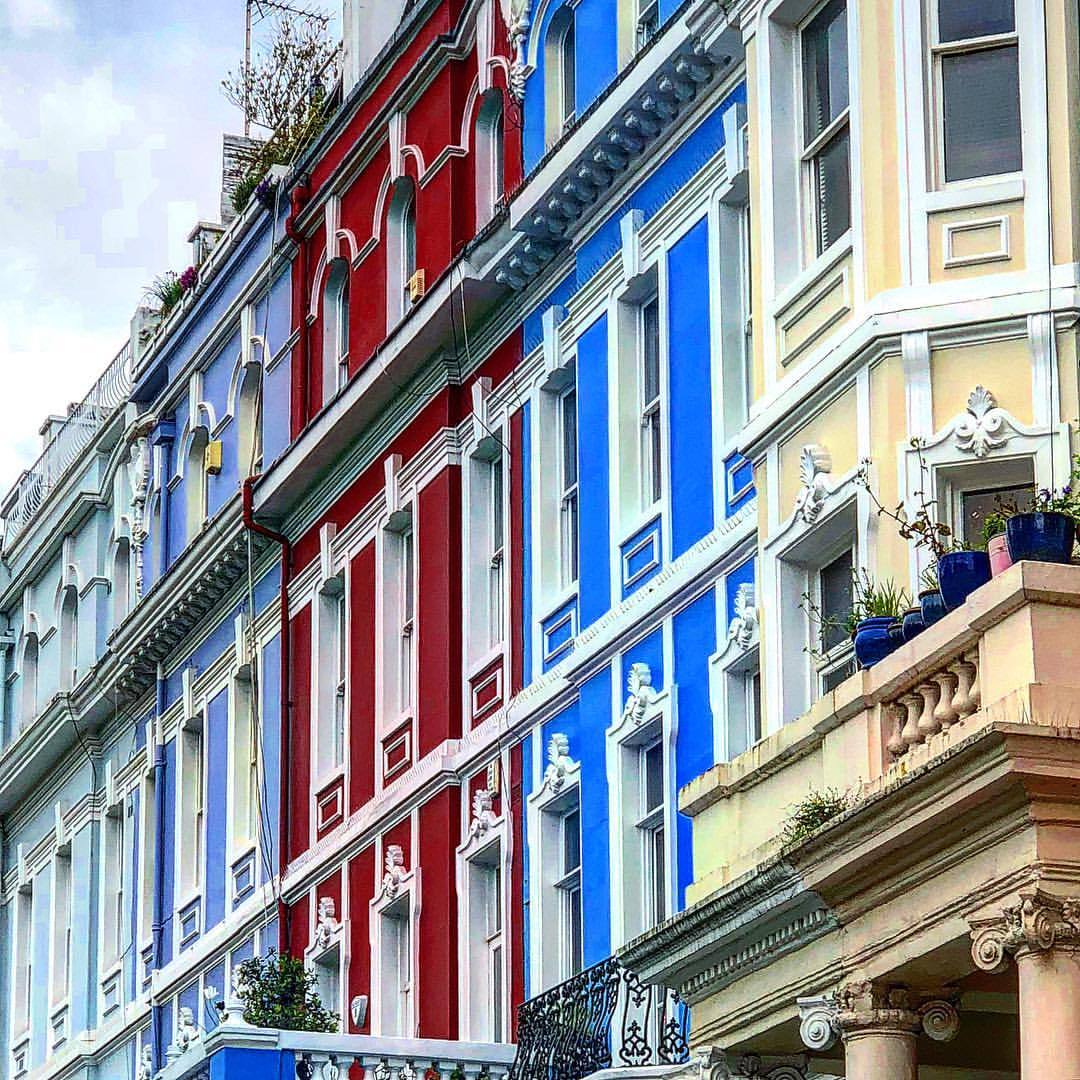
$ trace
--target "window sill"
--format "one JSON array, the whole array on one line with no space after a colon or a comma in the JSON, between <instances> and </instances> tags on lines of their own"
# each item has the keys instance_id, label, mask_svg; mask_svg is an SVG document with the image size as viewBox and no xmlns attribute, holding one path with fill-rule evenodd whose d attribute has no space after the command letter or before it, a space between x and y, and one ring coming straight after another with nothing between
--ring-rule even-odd
<instances>
[{"instance_id":1,"label":"window sill","mask_svg":"<svg viewBox=\"0 0 1080 1080\"><path fill-rule=\"evenodd\" d=\"M853 232L849 230L799 273L783 289L776 297L772 306L772 315L774 319L800 299L817 281L851 253L853 249Z\"/></svg>"},{"instance_id":2,"label":"window sill","mask_svg":"<svg viewBox=\"0 0 1080 1080\"><path fill-rule=\"evenodd\" d=\"M965 181L952 184L940 190L928 192L924 204L925 210L929 213L951 210L956 210L998 203L1022 200L1025 195L1025 184L1022 174L1014 174L1004 178L989 180Z\"/></svg>"}]
</instances>

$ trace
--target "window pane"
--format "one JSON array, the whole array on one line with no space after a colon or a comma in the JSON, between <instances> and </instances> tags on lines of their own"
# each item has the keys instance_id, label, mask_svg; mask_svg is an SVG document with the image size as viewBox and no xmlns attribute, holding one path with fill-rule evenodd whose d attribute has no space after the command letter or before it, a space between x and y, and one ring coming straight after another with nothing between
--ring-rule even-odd
<instances>
[{"instance_id":1,"label":"window pane","mask_svg":"<svg viewBox=\"0 0 1080 1080\"><path fill-rule=\"evenodd\" d=\"M1013 32L1015 28L1014 0L938 0L938 37L940 42L951 42L979 37Z\"/></svg>"},{"instance_id":2,"label":"window pane","mask_svg":"<svg viewBox=\"0 0 1080 1080\"><path fill-rule=\"evenodd\" d=\"M574 118L576 105L576 48L574 19L571 11L562 42L562 96L563 120L564 124Z\"/></svg>"},{"instance_id":3,"label":"window pane","mask_svg":"<svg viewBox=\"0 0 1080 1080\"><path fill-rule=\"evenodd\" d=\"M563 474L563 487L564 491L576 484L578 471L577 450L577 430L576 389L571 389L562 398Z\"/></svg>"},{"instance_id":4,"label":"window pane","mask_svg":"<svg viewBox=\"0 0 1080 1080\"><path fill-rule=\"evenodd\" d=\"M492 132L492 177L493 195L495 203L502 198L504 191L504 117L500 106L500 111L495 119Z\"/></svg>"},{"instance_id":5,"label":"window pane","mask_svg":"<svg viewBox=\"0 0 1080 1080\"><path fill-rule=\"evenodd\" d=\"M662 455L661 442L661 433L659 412L655 412L650 416L649 427L651 476L650 481L651 486L650 493L652 502L657 502L662 496L662 477L660 464Z\"/></svg>"},{"instance_id":6,"label":"window pane","mask_svg":"<svg viewBox=\"0 0 1080 1080\"><path fill-rule=\"evenodd\" d=\"M754 742L760 740L762 732L761 719L761 683L760 670L756 668L750 676L750 703L751 707L750 730Z\"/></svg>"},{"instance_id":7,"label":"window pane","mask_svg":"<svg viewBox=\"0 0 1080 1080\"><path fill-rule=\"evenodd\" d=\"M1024 484L992 489L964 492L961 496L962 525L960 530L962 538L969 546L977 548L983 546L982 527L986 515L995 510L999 502L1016 504L1019 509L1023 510L1030 507L1033 492L1031 485Z\"/></svg>"},{"instance_id":8,"label":"window pane","mask_svg":"<svg viewBox=\"0 0 1080 1080\"><path fill-rule=\"evenodd\" d=\"M654 923L662 921L666 915L665 862L665 834L662 827L653 831L652 836L652 858L653 862L652 875L653 895L651 899L653 907L652 915Z\"/></svg>"},{"instance_id":9,"label":"window pane","mask_svg":"<svg viewBox=\"0 0 1080 1080\"><path fill-rule=\"evenodd\" d=\"M644 751L643 769L644 773L644 813L650 812L663 804L664 779L663 754L663 748L661 743L657 743Z\"/></svg>"},{"instance_id":10,"label":"window pane","mask_svg":"<svg viewBox=\"0 0 1080 1080\"><path fill-rule=\"evenodd\" d=\"M580 849L580 828L579 811L575 809L566 814L563 818L563 875L569 874L580 867L581 860Z\"/></svg>"},{"instance_id":11,"label":"window pane","mask_svg":"<svg viewBox=\"0 0 1080 1080\"><path fill-rule=\"evenodd\" d=\"M502 976L502 949L497 947L492 950L491 959L492 969L491 973L492 1011L492 1018L493 1034L495 1041L501 1041L503 1029L502 1012L503 1005Z\"/></svg>"},{"instance_id":12,"label":"window pane","mask_svg":"<svg viewBox=\"0 0 1080 1080\"><path fill-rule=\"evenodd\" d=\"M831 624L824 627L822 633L822 645L827 650L843 643L846 637L843 621L850 614L853 604L853 569L852 554L850 549L820 571L820 607L822 618Z\"/></svg>"},{"instance_id":13,"label":"window pane","mask_svg":"<svg viewBox=\"0 0 1080 1080\"><path fill-rule=\"evenodd\" d=\"M402 540L403 548L402 566L404 597L404 621L411 621L414 613L414 600L413 535L411 531L404 533Z\"/></svg>"},{"instance_id":14,"label":"window pane","mask_svg":"<svg viewBox=\"0 0 1080 1080\"><path fill-rule=\"evenodd\" d=\"M948 181L1016 172L1022 168L1018 74L1018 50L1015 45L942 57L944 107L945 174Z\"/></svg>"},{"instance_id":15,"label":"window pane","mask_svg":"<svg viewBox=\"0 0 1080 1080\"><path fill-rule=\"evenodd\" d=\"M496 458L492 463L491 469L492 499L492 540L493 554L500 552L504 544L503 484L503 466L501 458Z\"/></svg>"},{"instance_id":16,"label":"window pane","mask_svg":"<svg viewBox=\"0 0 1080 1080\"><path fill-rule=\"evenodd\" d=\"M657 398L660 392L659 345L659 319L658 300L654 298L642 308L642 362L643 366L642 379L642 393L643 403L648 404Z\"/></svg>"},{"instance_id":17,"label":"window pane","mask_svg":"<svg viewBox=\"0 0 1080 1080\"><path fill-rule=\"evenodd\" d=\"M576 888L567 894L569 930L569 970L567 974L575 974L581 970L583 962L582 933L582 900L580 888Z\"/></svg>"},{"instance_id":18,"label":"window pane","mask_svg":"<svg viewBox=\"0 0 1080 1080\"><path fill-rule=\"evenodd\" d=\"M805 139L807 146L849 106L846 6L845 0L830 0L805 28L802 34L805 125Z\"/></svg>"},{"instance_id":19,"label":"window pane","mask_svg":"<svg viewBox=\"0 0 1080 1080\"><path fill-rule=\"evenodd\" d=\"M850 147L849 131L846 124L843 129L823 147L815 157L813 165L816 192L818 224L817 247L818 254L826 250L850 228L851 214L850 171L849 167Z\"/></svg>"}]
</instances>

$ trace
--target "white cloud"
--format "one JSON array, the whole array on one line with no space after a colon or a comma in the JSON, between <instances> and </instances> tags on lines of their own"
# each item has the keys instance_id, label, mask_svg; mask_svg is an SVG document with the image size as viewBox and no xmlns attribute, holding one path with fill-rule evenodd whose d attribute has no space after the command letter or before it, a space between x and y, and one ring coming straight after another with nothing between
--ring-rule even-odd
<instances>
[{"instance_id":1,"label":"white cloud","mask_svg":"<svg viewBox=\"0 0 1080 1080\"><path fill-rule=\"evenodd\" d=\"M70 31L74 25L73 15L67 5L57 0L0 0L0 23L7 26L13 34L22 38L38 33L60 33Z\"/></svg>"}]
</instances>

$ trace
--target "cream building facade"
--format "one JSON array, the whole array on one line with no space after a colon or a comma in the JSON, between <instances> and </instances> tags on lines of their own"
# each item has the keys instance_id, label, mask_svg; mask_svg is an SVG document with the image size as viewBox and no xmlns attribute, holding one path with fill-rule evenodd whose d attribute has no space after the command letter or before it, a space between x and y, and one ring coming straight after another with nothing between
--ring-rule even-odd
<instances>
[{"instance_id":1,"label":"cream building facade","mask_svg":"<svg viewBox=\"0 0 1080 1080\"><path fill-rule=\"evenodd\" d=\"M630 944L622 958L647 980L673 986L691 1007L691 1047L716 1075L843 1076L853 1080L1080 1076L1080 672L1074 644L1080 631L1080 567L1017 564L878 666L856 673L846 638L820 650L804 602L841 613L852 569L916 592L930 561L875 509L934 500L936 516L973 543L996 494L1068 484L1076 449L1080 145L1076 0L768 0L731 5L746 47L752 257L753 407L738 449L752 462L758 497L757 588L716 661L713 707L732 747L751 746L683 788L680 809L693 819L695 876L686 912ZM831 788L848 794L847 806L806 837L783 839L784 822L794 804ZM757 680L757 696L729 692L748 672Z\"/></svg>"}]
</instances>

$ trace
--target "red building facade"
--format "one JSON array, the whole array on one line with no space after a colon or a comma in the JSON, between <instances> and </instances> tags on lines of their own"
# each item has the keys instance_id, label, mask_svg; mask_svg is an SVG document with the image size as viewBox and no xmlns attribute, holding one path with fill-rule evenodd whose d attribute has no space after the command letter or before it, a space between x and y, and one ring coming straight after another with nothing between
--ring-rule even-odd
<instances>
[{"instance_id":1,"label":"red building facade","mask_svg":"<svg viewBox=\"0 0 1080 1080\"><path fill-rule=\"evenodd\" d=\"M520 569L512 565L521 523L520 412L511 374L521 359L521 331L486 320L495 298L469 265L521 171L519 110L508 90L508 34L497 3L441 2L411 6L360 75L348 34L371 52L361 13L346 11L345 102L308 156L304 175L292 191L287 233L293 253L292 443L252 492L252 514L283 543L285 575L281 946L314 966L324 998L342 1014L342 1032L507 1042L524 987L521 861L513 858L523 836L521 752L490 722L520 679L520 650L509 627L520 627Z\"/></svg>"}]
</instances>

